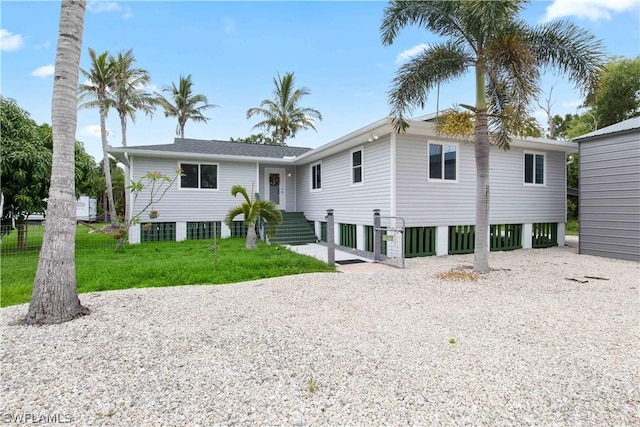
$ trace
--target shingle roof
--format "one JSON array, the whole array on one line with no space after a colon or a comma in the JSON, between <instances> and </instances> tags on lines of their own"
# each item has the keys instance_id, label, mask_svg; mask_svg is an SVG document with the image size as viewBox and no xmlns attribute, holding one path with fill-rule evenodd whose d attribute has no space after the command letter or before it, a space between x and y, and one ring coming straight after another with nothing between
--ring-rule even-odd
<instances>
[{"instance_id":1,"label":"shingle roof","mask_svg":"<svg viewBox=\"0 0 640 427\"><path fill-rule=\"evenodd\" d=\"M636 129L640 129L640 117L635 117L612 125L605 127L581 136L574 138L574 140L580 141L580 140L593 137L614 133L624 131Z\"/></svg>"},{"instance_id":2,"label":"shingle roof","mask_svg":"<svg viewBox=\"0 0 640 427\"><path fill-rule=\"evenodd\" d=\"M173 144L138 146L130 147L139 150L204 154L255 157L278 158L298 156L312 149L301 147L276 146L225 141L211 140L184 139L176 138Z\"/></svg>"}]
</instances>

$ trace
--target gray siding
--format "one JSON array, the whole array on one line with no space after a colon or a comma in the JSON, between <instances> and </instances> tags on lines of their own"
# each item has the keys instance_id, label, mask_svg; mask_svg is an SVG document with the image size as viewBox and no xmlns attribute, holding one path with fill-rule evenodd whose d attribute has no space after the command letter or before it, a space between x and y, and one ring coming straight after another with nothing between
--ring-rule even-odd
<instances>
[{"instance_id":1,"label":"gray siding","mask_svg":"<svg viewBox=\"0 0 640 427\"><path fill-rule=\"evenodd\" d=\"M440 182L427 180L427 169L428 157L427 140L415 137L399 136L397 140L397 215L405 218L407 227L422 226L462 225L475 223L476 175L474 145L470 143L458 143L458 182ZM545 186L524 186L523 159L524 151L521 147L505 151L492 147L490 155L490 224L512 223L565 222L566 214L565 156L563 152L546 152L542 150L536 151L546 154ZM440 143L436 138L431 142Z\"/></svg>"},{"instance_id":2,"label":"gray siding","mask_svg":"<svg viewBox=\"0 0 640 427\"><path fill-rule=\"evenodd\" d=\"M640 132L627 132L620 134L610 134L580 142L580 199L579 203L580 227L580 253L630 260L640 261Z\"/></svg>"},{"instance_id":3,"label":"gray siding","mask_svg":"<svg viewBox=\"0 0 640 427\"><path fill-rule=\"evenodd\" d=\"M335 221L339 223L372 224L373 209L381 209L384 215L389 215L391 207L390 152L389 137L371 143L367 143L361 146L363 151L363 183L359 185L351 185L351 150L347 150L322 160L322 190L312 192L310 180L312 163L297 166L297 210L303 211L308 220L323 221L326 215L326 209L334 209Z\"/></svg>"},{"instance_id":4,"label":"gray siding","mask_svg":"<svg viewBox=\"0 0 640 427\"><path fill-rule=\"evenodd\" d=\"M256 163L219 162L200 162L204 163L214 163L218 165L218 190L196 189L186 189L180 188L179 178L167 192L162 200L154 206L159 212L159 217L153 221L160 222L193 221L206 221L223 220L229 209L242 201L231 196L231 187L236 184L244 185L249 191L256 178ZM133 179L137 181L148 172L158 171L172 177L180 163L199 163L195 161L181 161L166 159L133 157ZM143 191L138 197L133 206L133 214L138 213L149 202L149 191ZM150 220L145 212L140 218L143 223Z\"/></svg>"}]
</instances>

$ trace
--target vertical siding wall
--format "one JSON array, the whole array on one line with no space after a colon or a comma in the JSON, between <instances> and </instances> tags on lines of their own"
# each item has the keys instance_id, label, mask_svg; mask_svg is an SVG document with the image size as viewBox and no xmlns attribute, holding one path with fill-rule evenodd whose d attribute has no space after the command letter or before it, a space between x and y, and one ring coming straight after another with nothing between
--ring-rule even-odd
<instances>
[{"instance_id":1,"label":"vertical siding wall","mask_svg":"<svg viewBox=\"0 0 640 427\"><path fill-rule=\"evenodd\" d=\"M474 145L470 143L458 143L458 182L436 182L427 180L428 147L426 139L403 136L398 136L397 144L397 215L405 218L407 227L420 226L467 225L475 223L476 175ZM490 154L490 224L516 224L549 222L564 223L566 218L565 209L566 202L565 165L565 156L563 152L546 152L545 186L524 186L523 181L523 149L514 147L509 151L504 151L492 146ZM449 143L432 139L436 143Z\"/></svg>"},{"instance_id":2,"label":"vertical siding wall","mask_svg":"<svg viewBox=\"0 0 640 427\"><path fill-rule=\"evenodd\" d=\"M580 229L580 253L585 254L640 261L640 132L636 131L615 135L607 135L580 143L580 197L579 201Z\"/></svg>"},{"instance_id":3,"label":"vertical siding wall","mask_svg":"<svg viewBox=\"0 0 640 427\"><path fill-rule=\"evenodd\" d=\"M325 221L326 209L334 209L335 222L345 224L372 224L373 209L381 209L384 215L389 215L391 206L390 167L390 146L389 139L385 138L371 143L366 143L361 146L363 151L363 183L355 185L351 183L351 150L347 150L322 160L322 190L312 192L310 182L311 166L317 162L297 166L297 210L305 212L306 219L316 221Z\"/></svg>"},{"instance_id":4,"label":"vertical siding wall","mask_svg":"<svg viewBox=\"0 0 640 427\"><path fill-rule=\"evenodd\" d=\"M229 209L242 201L231 196L231 187L236 184L243 185L250 190L256 176L256 164L248 163L220 162L202 162L206 163L216 163L218 167L218 190L194 189L180 189L180 177L167 192L165 196L154 208L159 211L159 217L153 222L180 222L219 221L223 220ZM137 181L148 172L158 171L172 177L180 163L201 163L194 161L179 161L172 159L165 159L133 157L133 179ZM133 214L137 213L149 202L149 193L146 189L138 197L133 207ZM150 221L148 216L145 212L141 217L141 221L146 222Z\"/></svg>"}]
</instances>

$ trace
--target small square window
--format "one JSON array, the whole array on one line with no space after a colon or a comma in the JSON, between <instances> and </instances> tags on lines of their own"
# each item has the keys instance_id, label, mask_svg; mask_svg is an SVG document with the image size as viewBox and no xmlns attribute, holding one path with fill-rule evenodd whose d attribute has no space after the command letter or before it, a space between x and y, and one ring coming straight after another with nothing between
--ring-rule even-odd
<instances>
[{"instance_id":1,"label":"small square window","mask_svg":"<svg viewBox=\"0 0 640 427\"><path fill-rule=\"evenodd\" d=\"M362 179L363 175L362 170L362 150L352 152L352 183L355 184L362 183Z\"/></svg>"},{"instance_id":2,"label":"small square window","mask_svg":"<svg viewBox=\"0 0 640 427\"><path fill-rule=\"evenodd\" d=\"M545 156L544 154L530 153L524 153L524 184L540 185L544 185Z\"/></svg>"},{"instance_id":3,"label":"small square window","mask_svg":"<svg viewBox=\"0 0 640 427\"><path fill-rule=\"evenodd\" d=\"M181 178L180 184L181 188L185 188L218 189L217 182L218 177L217 172L217 165L197 164L184 164L180 164L183 175Z\"/></svg>"},{"instance_id":4,"label":"small square window","mask_svg":"<svg viewBox=\"0 0 640 427\"><path fill-rule=\"evenodd\" d=\"M181 188L198 188L198 174L199 164L181 164L181 168L182 170L183 176L181 176Z\"/></svg>"},{"instance_id":5,"label":"small square window","mask_svg":"<svg viewBox=\"0 0 640 427\"><path fill-rule=\"evenodd\" d=\"M318 164L312 165L311 168L311 189L313 190L317 190L322 188L321 185L321 165L319 162Z\"/></svg>"},{"instance_id":6,"label":"small square window","mask_svg":"<svg viewBox=\"0 0 640 427\"><path fill-rule=\"evenodd\" d=\"M457 178L457 148L455 145L437 144L428 144L429 159L428 163L429 171L428 175L430 180L444 180L455 181Z\"/></svg>"}]
</instances>

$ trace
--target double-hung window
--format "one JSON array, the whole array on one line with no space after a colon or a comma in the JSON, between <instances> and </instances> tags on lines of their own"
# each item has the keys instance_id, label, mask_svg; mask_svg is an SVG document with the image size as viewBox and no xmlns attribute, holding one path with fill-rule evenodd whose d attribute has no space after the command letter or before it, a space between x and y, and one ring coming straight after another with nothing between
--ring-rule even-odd
<instances>
[{"instance_id":1,"label":"double-hung window","mask_svg":"<svg viewBox=\"0 0 640 427\"><path fill-rule=\"evenodd\" d=\"M531 185L545 185L545 154L525 152L524 155L524 183Z\"/></svg>"},{"instance_id":2,"label":"double-hung window","mask_svg":"<svg viewBox=\"0 0 640 427\"><path fill-rule=\"evenodd\" d=\"M218 189L218 165L214 164L196 164L182 163L180 166L182 170L183 176L181 176L180 187L182 188L199 189Z\"/></svg>"},{"instance_id":3,"label":"double-hung window","mask_svg":"<svg viewBox=\"0 0 640 427\"><path fill-rule=\"evenodd\" d=\"M429 158L428 165L428 176L430 180L438 180L457 181L457 146L455 145L428 143Z\"/></svg>"},{"instance_id":4,"label":"double-hung window","mask_svg":"<svg viewBox=\"0 0 640 427\"><path fill-rule=\"evenodd\" d=\"M352 180L352 184L361 184L363 181L363 153L362 149L358 149L360 150L355 150L351 152L351 158Z\"/></svg>"},{"instance_id":5,"label":"double-hung window","mask_svg":"<svg viewBox=\"0 0 640 427\"><path fill-rule=\"evenodd\" d=\"M319 190L322 188L321 185L321 180L322 176L321 169L321 163L317 163L311 166L311 189L314 190Z\"/></svg>"}]
</instances>

